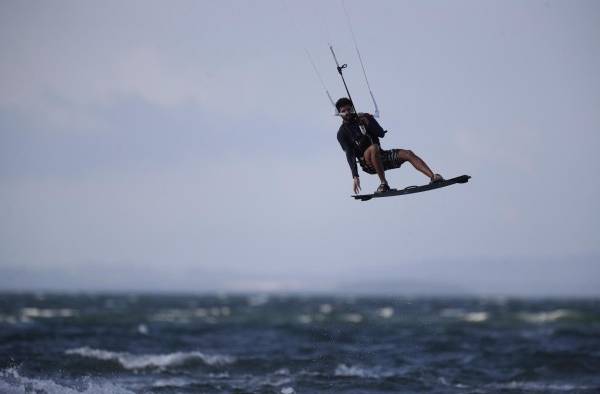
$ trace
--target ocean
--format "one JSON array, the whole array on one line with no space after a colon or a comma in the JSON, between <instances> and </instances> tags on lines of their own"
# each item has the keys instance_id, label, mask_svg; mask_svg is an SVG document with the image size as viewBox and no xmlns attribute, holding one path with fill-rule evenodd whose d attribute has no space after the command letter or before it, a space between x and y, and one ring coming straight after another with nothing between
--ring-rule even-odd
<instances>
[{"instance_id":1,"label":"ocean","mask_svg":"<svg viewBox=\"0 0 600 394\"><path fill-rule=\"evenodd\" d=\"M445 393L600 393L600 299L529 299L490 297L384 297L320 295L234 294L195 295L186 294L1 293L0 298L0 393Z\"/></svg>"}]
</instances>

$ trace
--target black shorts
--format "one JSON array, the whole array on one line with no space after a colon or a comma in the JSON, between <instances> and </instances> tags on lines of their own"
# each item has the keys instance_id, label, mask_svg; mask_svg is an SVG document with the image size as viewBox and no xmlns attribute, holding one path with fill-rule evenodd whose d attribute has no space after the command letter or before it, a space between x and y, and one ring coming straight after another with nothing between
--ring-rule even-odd
<instances>
[{"instance_id":1,"label":"black shorts","mask_svg":"<svg viewBox=\"0 0 600 394\"><path fill-rule=\"evenodd\" d=\"M380 153L384 170L385 171L392 169L399 168L406 160L400 158L399 153L402 149L394 149L386 150L380 149ZM357 159L360 165L364 172L371 174L376 174L375 168L367 164L362 156Z\"/></svg>"}]
</instances>

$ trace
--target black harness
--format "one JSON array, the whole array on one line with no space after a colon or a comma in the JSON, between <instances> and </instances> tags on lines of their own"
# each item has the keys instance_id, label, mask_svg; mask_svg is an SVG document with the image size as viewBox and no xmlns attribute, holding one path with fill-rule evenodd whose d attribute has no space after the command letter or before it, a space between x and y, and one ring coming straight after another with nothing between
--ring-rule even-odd
<instances>
[{"instance_id":1,"label":"black harness","mask_svg":"<svg viewBox=\"0 0 600 394\"><path fill-rule=\"evenodd\" d=\"M347 123L344 123L343 126L352 141L352 144L354 148L355 155L358 157L362 157L367 148L374 143L372 137L368 134L359 133L359 134L353 132L353 130L349 127Z\"/></svg>"}]
</instances>

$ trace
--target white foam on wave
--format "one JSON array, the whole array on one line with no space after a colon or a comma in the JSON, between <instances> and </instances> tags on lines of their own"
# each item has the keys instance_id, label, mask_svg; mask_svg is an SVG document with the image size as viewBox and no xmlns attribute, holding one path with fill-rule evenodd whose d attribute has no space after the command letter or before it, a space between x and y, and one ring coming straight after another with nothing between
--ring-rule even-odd
<instances>
[{"instance_id":1,"label":"white foam on wave","mask_svg":"<svg viewBox=\"0 0 600 394\"><path fill-rule=\"evenodd\" d=\"M62 318L75 316L78 312L76 310L68 308L62 308L56 309L44 308L26 307L21 309L21 316L28 318L54 318L58 317Z\"/></svg>"},{"instance_id":2,"label":"white foam on wave","mask_svg":"<svg viewBox=\"0 0 600 394\"><path fill-rule=\"evenodd\" d=\"M209 378L218 379L228 379L230 376L228 372L222 372L218 373L209 373L208 376Z\"/></svg>"},{"instance_id":3,"label":"white foam on wave","mask_svg":"<svg viewBox=\"0 0 600 394\"><path fill-rule=\"evenodd\" d=\"M332 312L333 310L333 306L330 304L326 303L319 305L319 309L320 313L324 314L328 314Z\"/></svg>"},{"instance_id":4,"label":"white foam on wave","mask_svg":"<svg viewBox=\"0 0 600 394\"><path fill-rule=\"evenodd\" d=\"M257 376L248 374L243 376L239 382L246 391L243 392L263 392L265 387L270 387L275 388L284 386L292 384L292 378L289 376L276 375L274 374Z\"/></svg>"},{"instance_id":5,"label":"white foam on wave","mask_svg":"<svg viewBox=\"0 0 600 394\"><path fill-rule=\"evenodd\" d=\"M377 315L385 319L391 318L394 314L394 308L392 307L382 307L377 310Z\"/></svg>"},{"instance_id":6,"label":"white foam on wave","mask_svg":"<svg viewBox=\"0 0 600 394\"><path fill-rule=\"evenodd\" d=\"M265 304L269 301L269 294L260 293L259 294L255 294L251 295L247 298L248 305L252 306L253 307L261 306Z\"/></svg>"},{"instance_id":7,"label":"white foam on wave","mask_svg":"<svg viewBox=\"0 0 600 394\"><path fill-rule=\"evenodd\" d=\"M153 383L153 387L157 388L176 387L180 387L178 388L184 387L193 383L193 382L187 379L181 378L169 378L167 379L159 379Z\"/></svg>"},{"instance_id":8,"label":"white foam on wave","mask_svg":"<svg viewBox=\"0 0 600 394\"><path fill-rule=\"evenodd\" d=\"M139 324L137 328L138 333L139 333L143 335L148 335L149 333L149 331L147 325L143 324Z\"/></svg>"},{"instance_id":9,"label":"white foam on wave","mask_svg":"<svg viewBox=\"0 0 600 394\"><path fill-rule=\"evenodd\" d=\"M27 394L31 393L44 394L134 394L133 392L108 381L100 380L93 380L87 377L83 381L84 389L80 390L57 383L50 379L42 379L26 377L20 375L16 368L9 368L4 370L0 371L0 392L4 394Z\"/></svg>"},{"instance_id":10,"label":"white foam on wave","mask_svg":"<svg viewBox=\"0 0 600 394\"><path fill-rule=\"evenodd\" d=\"M576 316L578 314L576 312L564 309L558 309L556 310L540 312L524 312L517 314L518 318L524 321L531 323L544 323L551 322L566 318L571 318Z\"/></svg>"},{"instance_id":11,"label":"white foam on wave","mask_svg":"<svg viewBox=\"0 0 600 394\"><path fill-rule=\"evenodd\" d=\"M452 308L448 308L444 309L440 312L440 316L447 318L451 318L463 320L463 321L476 323L483 322L489 319L489 312L481 311L468 312L461 309Z\"/></svg>"},{"instance_id":12,"label":"white foam on wave","mask_svg":"<svg viewBox=\"0 0 600 394\"><path fill-rule=\"evenodd\" d=\"M313 315L307 314L301 314L296 317L297 321L302 324L310 324L316 321L317 322L322 322L326 320L328 318L326 314L318 313Z\"/></svg>"},{"instance_id":13,"label":"white foam on wave","mask_svg":"<svg viewBox=\"0 0 600 394\"><path fill-rule=\"evenodd\" d=\"M47 308L24 307L15 315L8 315L0 314L0 323L7 323L13 325L21 323L32 323L36 319L66 318L72 317L77 315L79 311L68 308L55 308L57 309Z\"/></svg>"},{"instance_id":14,"label":"white foam on wave","mask_svg":"<svg viewBox=\"0 0 600 394\"><path fill-rule=\"evenodd\" d=\"M224 318L231 315L231 309L227 306L213 306L215 307L201 308L203 307L180 309L182 308L163 309L152 315L149 319L152 321L179 323L189 323L195 320L202 320L208 323L216 323L218 318Z\"/></svg>"},{"instance_id":15,"label":"white foam on wave","mask_svg":"<svg viewBox=\"0 0 600 394\"><path fill-rule=\"evenodd\" d=\"M310 324L313 320L311 316L307 314L303 314L298 316L298 321L303 324Z\"/></svg>"},{"instance_id":16,"label":"white foam on wave","mask_svg":"<svg viewBox=\"0 0 600 394\"><path fill-rule=\"evenodd\" d=\"M373 378L380 378L389 377L394 375L394 373L390 371L385 371L378 367L371 368L355 366L343 364L339 364L336 368L334 372L334 376L345 377L350 377Z\"/></svg>"},{"instance_id":17,"label":"white foam on wave","mask_svg":"<svg viewBox=\"0 0 600 394\"><path fill-rule=\"evenodd\" d=\"M64 354L71 355L75 355L102 360L116 361L126 369L135 370L149 368L165 369L169 367L181 365L194 360L199 360L208 365L214 366L230 364L236 360L232 357L227 355L208 355L198 351L186 352L177 352L166 354L153 354L137 355L125 352L116 352L99 349L94 349L86 346L79 348L66 350Z\"/></svg>"},{"instance_id":18,"label":"white foam on wave","mask_svg":"<svg viewBox=\"0 0 600 394\"><path fill-rule=\"evenodd\" d=\"M588 390L592 388L588 386L571 384L567 383L557 383L535 382L525 382L514 381L506 383L493 383L488 386L495 389L507 389L523 391L538 391L542 392L555 391L565 391L584 390Z\"/></svg>"},{"instance_id":19,"label":"white foam on wave","mask_svg":"<svg viewBox=\"0 0 600 394\"><path fill-rule=\"evenodd\" d=\"M464 320L468 322L482 322L488 320L489 316L487 312L470 312L465 315Z\"/></svg>"},{"instance_id":20,"label":"white foam on wave","mask_svg":"<svg viewBox=\"0 0 600 394\"><path fill-rule=\"evenodd\" d=\"M357 313L346 313L342 315L341 314L341 319L344 321L352 323L359 323L363 321L363 317L361 314Z\"/></svg>"},{"instance_id":21,"label":"white foam on wave","mask_svg":"<svg viewBox=\"0 0 600 394\"><path fill-rule=\"evenodd\" d=\"M289 369L284 367L279 369L274 372L274 375L279 375L288 376L290 375L290 371Z\"/></svg>"}]
</instances>

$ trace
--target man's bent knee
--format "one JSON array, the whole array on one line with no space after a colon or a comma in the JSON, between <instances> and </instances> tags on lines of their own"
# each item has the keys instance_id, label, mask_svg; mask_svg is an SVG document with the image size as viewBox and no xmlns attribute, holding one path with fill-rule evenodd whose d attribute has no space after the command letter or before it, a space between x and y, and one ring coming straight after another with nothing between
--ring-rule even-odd
<instances>
[{"instance_id":1,"label":"man's bent knee","mask_svg":"<svg viewBox=\"0 0 600 394\"><path fill-rule=\"evenodd\" d=\"M372 154L377 153L376 146L377 145L372 144L364 151L363 157L366 161L367 160L371 157Z\"/></svg>"},{"instance_id":2,"label":"man's bent knee","mask_svg":"<svg viewBox=\"0 0 600 394\"><path fill-rule=\"evenodd\" d=\"M369 145L365 151L365 153L369 153L372 152L375 146L376 145L373 144Z\"/></svg>"},{"instance_id":3,"label":"man's bent knee","mask_svg":"<svg viewBox=\"0 0 600 394\"><path fill-rule=\"evenodd\" d=\"M369 152L371 154L379 155L380 151L379 145L375 144L373 144L369 146L365 152L365 153Z\"/></svg>"}]
</instances>

